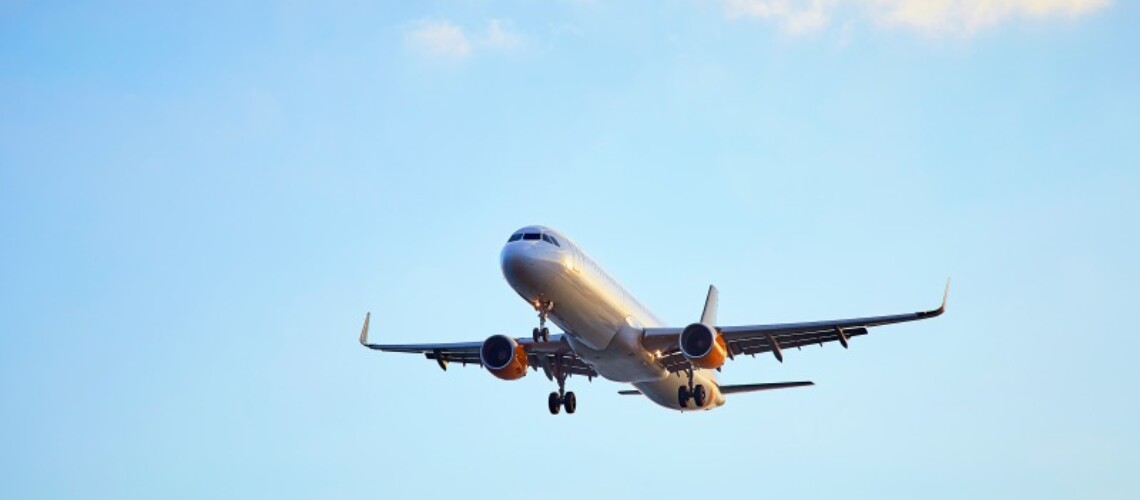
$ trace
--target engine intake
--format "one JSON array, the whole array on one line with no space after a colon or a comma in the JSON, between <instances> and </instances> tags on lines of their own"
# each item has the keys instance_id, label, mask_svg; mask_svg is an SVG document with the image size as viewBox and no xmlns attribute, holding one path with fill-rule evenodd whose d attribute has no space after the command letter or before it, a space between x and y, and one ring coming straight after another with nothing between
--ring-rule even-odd
<instances>
[{"instance_id":1,"label":"engine intake","mask_svg":"<svg viewBox=\"0 0 1140 500\"><path fill-rule=\"evenodd\" d=\"M505 380L515 380L525 376L528 365L528 357L523 347L514 339L504 335L494 335L484 341L479 352L481 362L485 368L498 378Z\"/></svg>"},{"instance_id":2,"label":"engine intake","mask_svg":"<svg viewBox=\"0 0 1140 500\"><path fill-rule=\"evenodd\" d=\"M684 328L679 338L680 349L684 356L696 367L707 369L715 369L723 365L727 356L727 347L722 335L711 327L701 323L693 323Z\"/></svg>"}]
</instances>

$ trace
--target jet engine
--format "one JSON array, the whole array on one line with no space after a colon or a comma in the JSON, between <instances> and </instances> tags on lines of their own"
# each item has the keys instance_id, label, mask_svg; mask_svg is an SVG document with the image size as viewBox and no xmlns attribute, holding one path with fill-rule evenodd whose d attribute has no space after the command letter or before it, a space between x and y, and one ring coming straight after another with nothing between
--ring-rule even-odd
<instances>
[{"instance_id":1,"label":"jet engine","mask_svg":"<svg viewBox=\"0 0 1140 500\"><path fill-rule=\"evenodd\" d=\"M722 335L711 327L701 323L693 323L684 328L679 338L680 349L684 356L696 367L708 369L718 368L724 364L727 354L727 347Z\"/></svg>"},{"instance_id":2,"label":"jet engine","mask_svg":"<svg viewBox=\"0 0 1140 500\"><path fill-rule=\"evenodd\" d=\"M523 347L514 339L504 335L494 335L484 341L479 352L481 361L484 367L498 378L505 380L515 380L525 376L528 365L528 357Z\"/></svg>"}]
</instances>

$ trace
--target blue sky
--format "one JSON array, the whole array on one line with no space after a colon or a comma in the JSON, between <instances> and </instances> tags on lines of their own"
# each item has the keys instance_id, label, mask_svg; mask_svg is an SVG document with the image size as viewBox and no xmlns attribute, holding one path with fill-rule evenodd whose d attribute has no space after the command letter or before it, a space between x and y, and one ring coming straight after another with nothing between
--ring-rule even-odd
<instances>
[{"instance_id":1,"label":"blue sky","mask_svg":"<svg viewBox=\"0 0 1140 500\"><path fill-rule=\"evenodd\" d=\"M453 494L543 498L671 497L685 490L745 499L760 495L799 498L1136 498L1139 440L1135 327L1140 246L1140 74L1136 3L1092 0L533 2L483 1L397 3L186 4L3 2L0 9L0 354L0 498L404 498ZM478 340L499 332L527 336L535 317L501 279L497 252L513 229L537 222L565 231L663 319L681 325L697 318L707 284L718 284L723 323L796 321L909 311L936 305L945 277L953 277L949 313L938 320L879 329L851 344L738 361L723 370L726 383L813 379L816 387L736 397L714 413L680 415L617 393L618 383L571 379L579 414L550 417L544 403L553 385L538 375L506 384L473 367L442 371L423 358L369 352L355 343L365 310L373 313L373 338L388 342Z\"/></svg>"}]
</instances>

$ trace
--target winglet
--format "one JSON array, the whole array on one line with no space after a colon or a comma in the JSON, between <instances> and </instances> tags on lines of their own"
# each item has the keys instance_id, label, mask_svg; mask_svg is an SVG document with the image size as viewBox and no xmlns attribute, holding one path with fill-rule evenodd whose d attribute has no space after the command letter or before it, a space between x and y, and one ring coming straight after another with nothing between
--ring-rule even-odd
<instances>
[{"instance_id":1,"label":"winglet","mask_svg":"<svg viewBox=\"0 0 1140 500\"><path fill-rule=\"evenodd\" d=\"M948 278L945 286L943 298L940 306L936 309L928 311L922 311L916 314L921 318L926 318L939 316L945 312L948 296L950 284L950 279Z\"/></svg>"},{"instance_id":2,"label":"winglet","mask_svg":"<svg viewBox=\"0 0 1140 500\"><path fill-rule=\"evenodd\" d=\"M941 305L939 309L941 311L945 311L947 302L948 294L950 286L950 279L948 276L947 281L945 286L943 299Z\"/></svg>"},{"instance_id":3,"label":"winglet","mask_svg":"<svg viewBox=\"0 0 1140 500\"><path fill-rule=\"evenodd\" d=\"M364 346L368 346L367 339L368 332L369 328L370 316L370 312L368 312L364 321L363 327L359 339L360 343Z\"/></svg>"}]
</instances>

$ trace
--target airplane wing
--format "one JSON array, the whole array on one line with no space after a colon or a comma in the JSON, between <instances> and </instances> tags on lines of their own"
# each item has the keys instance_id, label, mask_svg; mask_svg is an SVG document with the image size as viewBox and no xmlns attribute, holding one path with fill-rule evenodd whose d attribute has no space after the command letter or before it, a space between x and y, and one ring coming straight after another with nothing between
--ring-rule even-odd
<instances>
[{"instance_id":1,"label":"airplane wing","mask_svg":"<svg viewBox=\"0 0 1140 500\"><path fill-rule=\"evenodd\" d=\"M753 355L771 351L779 361L783 362L783 350L838 341L846 348L850 338L867 334L868 328L937 317L945 311L949 285L948 281L941 305L936 309L911 313L813 322L734 326L718 326L714 328L724 337L730 358L742 354ZM679 337L684 328L646 328L641 342L648 349L660 353L659 362L672 373L689 369L691 365L679 348ZM715 288L711 288L710 296L715 298Z\"/></svg>"},{"instance_id":2,"label":"airplane wing","mask_svg":"<svg viewBox=\"0 0 1140 500\"><path fill-rule=\"evenodd\" d=\"M370 312L366 317L359 341L364 346L374 350L389 352L421 354L427 359L436 361L442 369L446 370L447 365L452 361L463 365L472 364L482 367L479 352L483 342L435 343L413 344L373 344L368 342L368 332L370 317ZM515 338L527 353L529 366L536 371L541 367L548 379L553 380L552 366L560 363L563 370L570 375L579 375L591 378L598 376L596 372L575 354L562 334L551 334L549 342L537 342L530 338Z\"/></svg>"}]
</instances>

